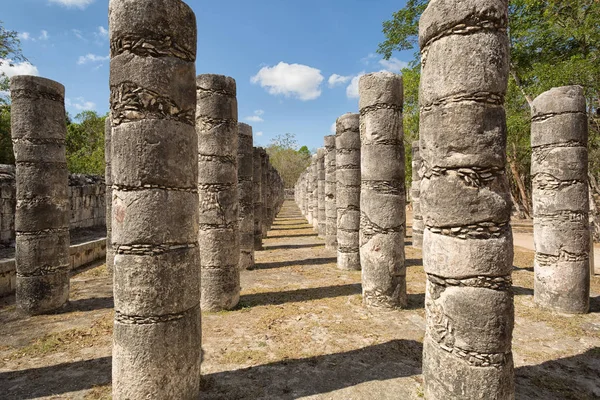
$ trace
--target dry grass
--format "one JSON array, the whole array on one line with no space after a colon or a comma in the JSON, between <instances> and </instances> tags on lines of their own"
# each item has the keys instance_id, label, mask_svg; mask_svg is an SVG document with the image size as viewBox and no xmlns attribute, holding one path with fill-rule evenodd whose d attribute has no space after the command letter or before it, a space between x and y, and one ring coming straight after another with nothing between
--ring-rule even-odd
<instances>
[{"instance_id":1,"label":"dry grass","mask_svg":"<svg viewBox=\"0 0 600 400\"><path fill-rule=\"evenodd\" d=\"M40 357L56 353L76 353L81 349L105 345L111 341L113 324L112 312L94 321L88 329L78 328L71 329L55 333L47 334L37 339L32 343L15 351L8 356L6 360L16 360L24 358L29 358Z\"/></svg>"}]
</instances>

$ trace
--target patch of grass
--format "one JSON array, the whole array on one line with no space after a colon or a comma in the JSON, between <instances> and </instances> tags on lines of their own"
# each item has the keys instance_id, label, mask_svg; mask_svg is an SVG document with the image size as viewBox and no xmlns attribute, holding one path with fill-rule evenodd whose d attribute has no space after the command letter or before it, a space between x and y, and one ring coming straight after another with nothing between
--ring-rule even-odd
<instances>
[{"instance_id":1,"label":"patch of grass","mask_svg":"<svg viewBox=\"0 0 600 400\"><path fill-rule=\"evenodd\" d=\"M264 363L269 361L268 353L266 351L245 349L247 350L236 351L236 350L223 352L219 358L219 363L226 364L233 364L237 365L250 363L255 364Z\"/></svg>"},{"instance_id":2,"label":"patch of grass","mask_svg":"<svg viewBox=\"0 0 600 400\"><path fill-rule=\"evenodd\" d=\"M109 385L95 386L84 395L84 400L107 400L112 399L112 388L111 384L107 384Z\"/></svg>"},{"instance_id":3,"label":"patch of grass","mask_svg":"<svg viewBox=\"0 0 600 400\"><path fill-rule=\"evenodd\" d=\"M108 270L105 264L103 264L99 266L85 271L78 274L77 273L78 278L95 278L104 277L108 275Z\"/></svg>"},{"instance_id":4,"label":"patch of grass","mask_svg":"<svg viewBox=\"0 0 600 400\"><path fill-rule=\"evenodd\" d=\"M101 341L110 341L112 333L113 321L112 312L100 318L93 322L89 329L85 329L77 328L55 333L47 334L37 339L29 345L19 349L8 356L8 360L14 360L26 357L41 357L50 354L61 352L70 352L85 348L106 344Z\"/></svg>"}]
</instances>

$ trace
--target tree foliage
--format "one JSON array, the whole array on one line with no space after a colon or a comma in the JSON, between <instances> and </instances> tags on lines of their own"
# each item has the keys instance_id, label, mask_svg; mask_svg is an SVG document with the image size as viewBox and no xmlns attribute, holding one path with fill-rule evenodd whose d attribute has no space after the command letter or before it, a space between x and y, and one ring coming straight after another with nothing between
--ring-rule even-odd
<instances>
[{"instance_id":1,"label":"tree foliage","mask_svg":"<svg viewBox=\"0 0 600 400\"><path fill-rule=\"evenodd\" d=\"M306 146L299 148L294 134L287 133L274 138L266 149L273 167L278 171L282 178L286 188L293 188L300 175L309 165L311 156L310 152Z\"/></svg>"},{"instance_id":2,"label":"tree foliage","mask_svg":"<svg viewBox=\"0 0 600 400\"><path fill-rule=\"evenodd\" d=\"M105 165L105 144L104 146L105 122L106 116L100 116L94 111L84 111L74 117L76 122L68 122L67 129L66 147L67 153L67 162L70 173L82 173L104 175Z\"/></svg>"},{"instance_id":3,"label":"tree foliage","mask_svg":"<svg viewBox=\"0 0 600 400\"><path fill-rule=\"evenodd\" d=\"M10 63L26 61L26 59L23 55L20 45L20 41L18 36L18 32L5 29L1 20L0 23L0 66L6 63ZM0 71L0 107L5 106L9 101L6 95L2 93L7 91L9 87L8 77L4 73Z\"/></svg>"},{"instance_id":4,"label":"tree foliage","mask_svg":"<svg viewBox=\"0 0 600 400\"><path fill-rule=\"evenodd\" d=\"M582 85L587 100L590 132L589 146L590 172L597 177L600 173L600 31L600 2L596 0L509 0L509 33L511 56L511 72L506 99L508 138L507 145L509 172L511 180L513 196L523 207L524 213L529 214L530 206L530 105L533 98L552 87L567 85ZM392 19L383 23L384 42L379 45L378 52L388 59L397 51L417 49L418 21L427 4L428 0L409 0L404 8L393 14ZM418 107L411 104L420 77L418 53L414 56L411 68L403 70L405 89L405 133L412 139L418 136Z\"/></svg>"}]
</instances>

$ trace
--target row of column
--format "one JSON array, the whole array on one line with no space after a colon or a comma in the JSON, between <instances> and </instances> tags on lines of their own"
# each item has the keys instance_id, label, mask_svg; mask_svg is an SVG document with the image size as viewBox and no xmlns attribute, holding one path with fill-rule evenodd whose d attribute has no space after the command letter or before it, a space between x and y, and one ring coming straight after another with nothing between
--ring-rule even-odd
<instances>
[{"instance_id":1,"label":"row of column","mask_svg":"<svg viewBox=\"0 0 600 400\"><path fill-rule=\"evenodd\" d=\"M457 8L454 1L431 2L420 20L420 42L422 54L420 141L412 144L413 247L423 247L423 263L427 278L425 306L427 321L424 343L423 370L426 398L514 399L514 371L511 344L514 316L512 281L513 244L510 223L510 192L506 169L506 122L504 104L508 78L507 0L499 0L482 3L472 0ZM325 218L325 223L337 229L335 242L326 236L326 247L337 244L339 269L362 269L363 303L368 306L401 307L406 304L406 286L404 278L404 187L394 180L404 180L404 160L397 134L401 121L401 80L379 73L360 78L360 115L348 114L339 118L336 125L335 196L337 219ZM584 313L589 310L590 236L588 221L587 143L588 137L586 102L582 88L571 86L552 89L534 100L532 108L532 184L533 188L535 259L534 300L541 307L567 313ZM312 165L302 174L296 186L296 200L307 219L320 219L318 198L311 194L315 179L322 179L314 169L322 156L318 151ZM326 154L332 147L330 138L326 138Z\"/></svg>"},{"instance_id":2,"label":"row of column","mask_svg":"<svg viewBox=\"0 0 600 400\"><path fill-rule=\"evenodd\" d=\"M362 270L363 301L366 306L382 308L395 308L407 306L404 254L405 222L405 178L402 118L403 88L401 76L387 72L364 75L359 82L360 114L344 114L336 122L336 135L325 137L325 148L320 148L311 160L311 164L301 175L295 187L296 201L304 214L320 236L325 239L326 247L337 251L337 264L340 269L351 270Z\"/></svg>"}]
</instances>

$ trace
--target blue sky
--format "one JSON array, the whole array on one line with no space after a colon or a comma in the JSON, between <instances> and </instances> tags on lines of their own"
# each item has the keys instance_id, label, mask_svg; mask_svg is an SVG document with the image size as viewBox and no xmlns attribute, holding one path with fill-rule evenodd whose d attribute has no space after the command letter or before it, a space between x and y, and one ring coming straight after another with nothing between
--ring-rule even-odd
<instances>
[{"instance_id":1,"label":"blue sky","mask_svg":"<svg viewBox=\"0 0 600 400\"><path fill-rule=\"evenodd\" d=\"M412 52L399 53L387 63L374 53L383 38L381 23L406 4L404 0L254 0L186 0L196 13L198 28L197 73L216 73L230 76L236 79L238 91L239 120L252 124L257 144L266 145L277 135L288 132L295 134L299 143L313 149L323 145L323 136L329 135L336 118L346 112L357 112L358 103L356 87L358 74L386 69L397 73L412 57ZM108 82L109 68L108 23L107 18L108 0L2 0L2 12L0 16L5 28L20 32L23 51L31 64L19 65L9 71L6 63L1 67L7 74L24 73L35 74L59 81L66 86L67 109L72 116L84 109L92 109L100 113L108 112Z\"/></svg>"}]
</instances>

